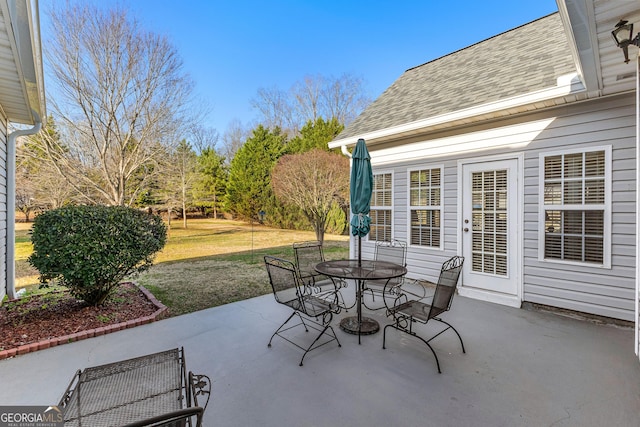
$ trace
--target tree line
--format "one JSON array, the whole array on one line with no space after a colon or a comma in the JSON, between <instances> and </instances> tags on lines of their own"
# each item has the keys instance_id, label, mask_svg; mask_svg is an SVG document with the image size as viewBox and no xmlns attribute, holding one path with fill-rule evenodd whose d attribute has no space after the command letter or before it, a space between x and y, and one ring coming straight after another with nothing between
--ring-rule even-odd
<instances>
[{"instance_id":1,"label":"tree line","mask_svg":"<svg viewBox=\"0 0 640 427\"><path fill-rule=\"evenodd\" d=\"M329 151L327 145L370 101L363 93L363 81L348 74L335 78L309 75L286 91L260 89L251 103L261 116L250 131L239 123L232 123L220 142L217 131L199 126L207 111L194 94L194 85L185 72L177 51L166 37L144 30L123 8L104 10L88 4L68 5L51 10L53 38L45 50L50 68L49 86L55 88L56 98L48 100L52 111L45 128L39 134L21 139L18 147L16 206L28 218L34 213L71 204L130 206L155 211L178 212L187 227L187 211L218 217L224 214L251 221L263 221L275 226L290 228L312 228L321 241L325 230L342 233L348 222L348 160L343 156Z\"/></svg>"}]
</instances>

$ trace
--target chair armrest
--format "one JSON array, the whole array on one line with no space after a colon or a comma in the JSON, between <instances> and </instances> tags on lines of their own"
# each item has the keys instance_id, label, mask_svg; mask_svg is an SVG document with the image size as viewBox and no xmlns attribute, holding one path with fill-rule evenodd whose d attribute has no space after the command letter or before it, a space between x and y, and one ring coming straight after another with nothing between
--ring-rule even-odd
<instances>
[{"instance_id":1,"label":"chair armrest","mask_svg":"<svg viewBox=\"0 0 640 427\"><path fill-rule=\"evenodd\" d=\"M127 424L122 427L150 427L175 426L177 421L188 421L191 417L196 416L196 427L201 427L204 410L202 407L192 407L186 408L153 417L133 423Z\"/></svg>"},{"instance_id":2,"label":"chair armrest","mask_svg":"<svg viewBox=\"0 0 640 427\"><path fill-rule=\"evenodd\" d=\"M210 378L206 375L194 374L190 371L188 375L189 383L189 392L193 399L193 403L195 407L199 407L198 396L207 396L204 404L202 407L204 411L208 405L211 394L211 382Z\"/></svg>"}]
</instances>

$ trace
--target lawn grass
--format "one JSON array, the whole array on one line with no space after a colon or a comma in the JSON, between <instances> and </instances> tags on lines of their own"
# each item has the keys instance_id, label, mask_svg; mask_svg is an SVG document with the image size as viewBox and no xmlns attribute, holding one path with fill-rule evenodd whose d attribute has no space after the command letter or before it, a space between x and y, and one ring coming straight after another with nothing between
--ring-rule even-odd
<instances>
[{"instance_id":1,"label":"lawn grass","mask_svg":"<svg viewBox=\"0 0 640 427\"><path fill-rule=\"evenodd\" d=\"M31 223L17 222L15 225L15 252L16 288L30 287L31 288L38 284L38 274L37 270L28 264L27 259L31 254L33 250L30 235Z\"/></svg>"},{"instance_id":2,"label":"lawn grass","mask_svg":"<svg viewBox=\"0 0 640 427\"><path fill-rule=\"evenodd\" d=\"M315 240L315 234L310 231L284 230L230 220L190 219L187 229L182 228L182 222L173 222L165 248L156 256L154 267L133 280L148 289L164 304L169 308L169 315L174 316L265 294L271 291L263 260L264 255L273 255L293 260L292 242ZM37 287L38 278L37 273L26 261L32 250L27 225L19 228L16 224L16 287ZM348 258L348 236L325 235L325 258L330 259Z\"/></svg>"}]
</instances>

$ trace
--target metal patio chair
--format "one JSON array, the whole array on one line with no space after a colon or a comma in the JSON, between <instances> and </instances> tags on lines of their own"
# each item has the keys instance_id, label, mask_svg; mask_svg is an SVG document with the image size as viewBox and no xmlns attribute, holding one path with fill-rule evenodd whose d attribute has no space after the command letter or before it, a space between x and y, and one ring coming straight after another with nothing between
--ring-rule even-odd
<instances>
[{"instance_id":1,"label":"metal patio chair","mask_svg":"<svg viewBox=\"0 0 640 427\"><path fill-rule=\"evenodd\" d=\"M387 308L387 314L393 318L393 323L385 326L383 334L383 350L385 346L387 328L393 328L406 333L419 339L426 344L434 355L439 373L441 373L439 361L434 348L428 343L449 329L453 330L459 338L462 348L462 352L466 353L461 336L453 326L438 317L450 309L458 280L463 266L464 258L460 256L454 256L443 263L436 288L432 298L424 297L427 293L422 282L416 281L409 285L403 287L393 306ZM427 324L431 319L446 325L444 329L428 339L421 337L414 329L414 323Z\"/></svg>"},{"instance_id":2,"label":"metal patio chair","mask_svg":"<svg viewBox=\"0 0 640 427\"><path fill-rule=\"evenodd\" d=\"M293 311L283 324L275 331L268 344L270 348L272 340L277 335L304 351L299 365L303 367L303 360L308 352L335 340L340 348L341 345L331 325L333 314L339 312L340 308L337 303L337 294L331 302L328 297L320 298L312 293L302 284L297 270L292 262L271 256L265 256L264 259L275 299L279 303L289 307ZM311 328L320 332L311 344L305 347L295 342L284 333L300 325L304 326L306 333ZM300 322L284 328L294 316L298 316ZM320 339L325 335L325 339Z\"/></svg>"},{"instance_id":3,"label":"metal patio chair","mask_svg":"<svg viewBox=\"0 0 640 427\"><path fill-rule=\"evenodd\" d=\"M317 272L314 267L318 264L325 261L322 245L319 241L295 242L293 247L295 258L295 265L298 271L300 277L305 287L309 288L317 297L331 301L337 296L338 300L338 305L345 309L352 308L346 306L342 295L339 289L347 287L346 281L328 277Z\"/></svg>"},{"instance_id":4,"label":"metal patio chair","mask_svg":"<svg viewBox=\"0 0 640 427\"><path fill-rule=\"evenodd\" d=\"M406 267L407 246L405 242L398 240L393 240L388 242L384 241L377 242L375 247L374 260L379 261L384 261L391 262ZM382 298L389 297L393 299L398 296L398 290L403 283L404 277L399 277L388 280L369 280L364 282L364 293L370 293L374 302L377 294ZM385 304L379 307L369 307L363 299L364 306L371 310L377 310L385 308Z\"/></svg>"}]
</instances>

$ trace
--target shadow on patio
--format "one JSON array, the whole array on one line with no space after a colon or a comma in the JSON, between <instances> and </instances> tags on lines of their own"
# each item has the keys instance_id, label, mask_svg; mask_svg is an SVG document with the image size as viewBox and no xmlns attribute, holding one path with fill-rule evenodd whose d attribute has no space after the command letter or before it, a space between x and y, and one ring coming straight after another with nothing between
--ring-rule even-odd
<instances>
[{"instance_id":1,"label":"shadow on patio","mask_svg":"<svg viewBox=\"0 0 640 427\"><path fill-rule=\"evenodd\" d=\"M343 347L331 343L307 354L303 368L298 365L302 352L284 340L274 339L272 348L266 348L270 336L291 311L276 303L270 294L260 297L176 317L119 332L0 361L0 401L4 405L52 405L57 403L76 370L181 346L185 348L187 369L209 375L212 380L212 398L205 414L205 426L615 426L640 426L640 363L633 353L633 330L572 319L553 314L505 307L457 296L447 317L463 336L467 353L463 354L455 334L446 333L433 341L443 372L438 374L433 356L424 344L397 331L389 330L386 350L382 350L382 333L362 337L362 345L357 345L357 336L346 334L337 327L342 314L332 321ZM384 325L390 322L380 312L366 313Z\"/></svg>"}]
</instances>

